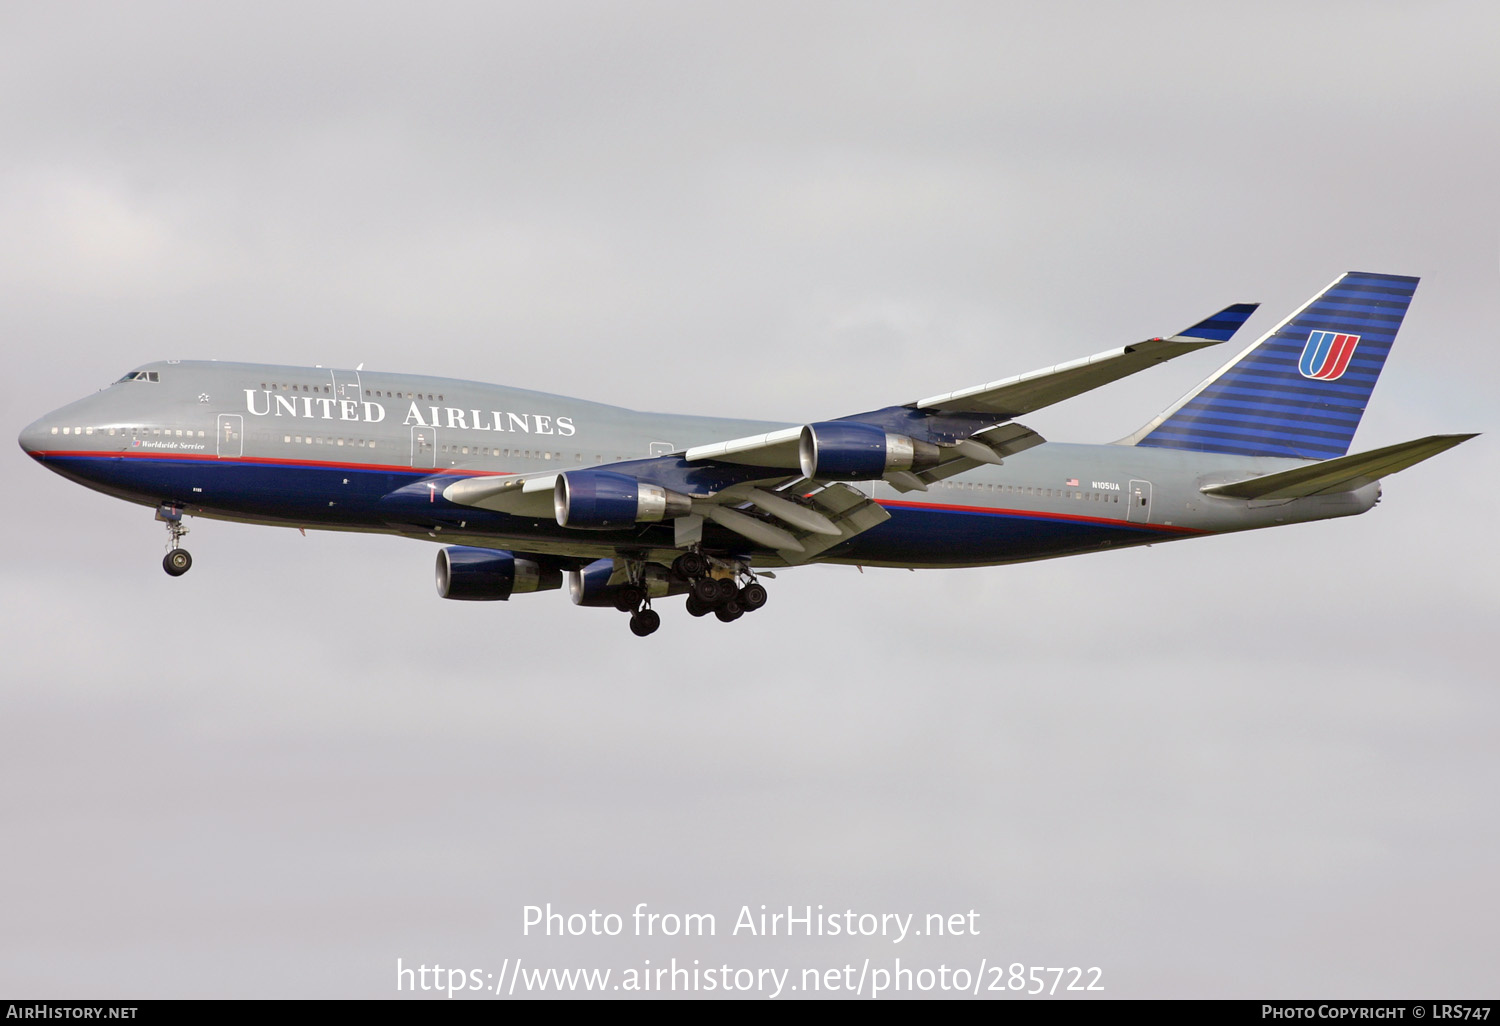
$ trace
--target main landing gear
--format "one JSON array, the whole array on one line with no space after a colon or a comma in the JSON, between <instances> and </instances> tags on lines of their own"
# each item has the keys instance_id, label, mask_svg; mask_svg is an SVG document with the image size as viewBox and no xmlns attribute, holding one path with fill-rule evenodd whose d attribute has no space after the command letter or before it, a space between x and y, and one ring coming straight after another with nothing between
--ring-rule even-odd
<instances>
[{"instance_id":1,"label":"main landing gear","mask_svg":"<svg viewBox=\"0 0 1500 1026\"><path fill-rule=\"evenodd\" d=\"M639 637L645 637L659 629L661 621L660 614L650 607L650 599L646 588L637 583L621 588L615 602L616 609L630 614L629 626L632 633Z\"/></svg>"},{"instance_id":2,"label":"main landing gear","mask_svg":"<svg viewBox=\"0 0 1500 1026\"><path fill-rule=\"evenodd\" d=\"M163 568L168 575L178 577L186 573L192 567L192 558L190 553L179 545L182 537L190 531L182 522L182 514L179 506L161 505L156 512L156 519L165 523L170 537L169 548L163 559Z\"/></svg>"},{"instance_id":3,"label":"main landing gear","mask_svg":"<svg viewBox=\"0 0 1500 1026\"><path fill-rule=\"evenodd\" d=\"M697 618L713 613L721 622L732 622L747 612L752 612L764 606L767 600L767 592L744 561L718 561L695 550L681 554L674 562L672 569L677 576L689 582L689 592L686 602L687 611ZM747 581L742 585L737 582L742 577Z\"/></svg>"},{"instance_id":4,"label":"main landing gear","mask_svg":"<svg viewBox=\"0 0 1500 1026\"><path fill-rule=\"evenodd\" d=\"M726 561L707 556L697 551L687 551L674 560L671 570L679 586L687 584L686 610L694 617L702 617L712 613L722 622L731 622L764 606L767 600L767 592L746 563L740 560ZM617 607L631 613L630 628L638 636L648 636L660 627L660 615L652 609L644 587L634 584L622 590ZM644 579L644 563L638 568L632 566L632 578Z\"/></svg>"},{"instance_id":5,"label":"main landing gear","mask_svg":"<svg viewBox=\"0 0 1500 1026\"><path fill-rule=\"evenodd\" d=\"M644 607L633 612L630 618L629 625L632 633L639 637L644 637L653 633L660 627L661 619L659 613L648 607Z\"/></svg>"},{"instance_id":6,"label":"main landing gear","mask_svg":"<svg viewBox=\"0 0 1500 1026\"><path fill-rule=\"evenodd\" d=\"M629 568L632 582L618 589L614 599L615 608L630 615L630 629L636 636L643 637L655 632L660 626L660 615L650 607L649 589L645 576L645 562L631 561Z\"/></svg>"}]
</instances>

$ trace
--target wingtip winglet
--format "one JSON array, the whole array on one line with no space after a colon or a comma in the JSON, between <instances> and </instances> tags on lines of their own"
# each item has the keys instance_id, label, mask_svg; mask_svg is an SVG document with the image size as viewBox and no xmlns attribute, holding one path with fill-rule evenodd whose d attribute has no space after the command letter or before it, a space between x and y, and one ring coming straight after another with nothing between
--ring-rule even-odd
<instances>
[{"instance_id":1,"label":"wingtip winglet","mask_svg":"<svg viewBox=\"0 0 1500 1026\"><path fill-rule=\"evenodd\" d=\"M1229 306L1217 313L1178 333L1179 337L1197 338L1219 342L1227 341L1238 331L1258 307L1259 303L1238 303Z\"/></svg>"}]
</instances>

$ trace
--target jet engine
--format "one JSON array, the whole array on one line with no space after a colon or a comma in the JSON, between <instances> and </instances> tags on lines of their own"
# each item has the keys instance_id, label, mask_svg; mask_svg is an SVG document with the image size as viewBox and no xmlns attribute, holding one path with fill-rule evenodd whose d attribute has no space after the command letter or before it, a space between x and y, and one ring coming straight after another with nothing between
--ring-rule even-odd
<instances>
[{"instance_id":1,"label":"jet engine","mask_svg":"<svg viewBox=\"0 0 1500 1026\"><path fill-rule=\"evenodd\" d=\"M642 597L657 598L684 593L689 589L689 583L671 573L666 567L652 563L645 565L644 572L645 597L640 595L636 586L628 584L609 585L609 580L614 571L614 560L600 559L579 570L569 571L569 590L573 603L581 606L622 608L627 609Z\"/></svg>"},{"instance_id":2,"label":"jet engine","mask_svg":"<svg viewBox=\"0 0 1500 1026\"><path fill-rule=\"evenodd\" d=\"M799 443L799 461L803 476L810 479L873 480L893 471L922 471L938 464L941 456L937 446L901 435L892 434L875 425L846 421L808 424L802 430Z\"/></svg>"},{"instance_id":3,"label":"jet engine","mask_svg":"<svg viewBox=\"0 0 1500 1026\"><path fill-rule=\"evenodd\" d=\"M506 600L513 594L558 589L561 585L561 571L543 567L531 560L516 557L509 551L457 546L450 546L439 551L436 566L436 582L439 595L446 599L487 601Z\"/></svg>"},{"instance_id":4,"label":"jet engine","mask_svg":"<svg viewBox=\"0 0 1500 1026\"><path fill-rule=\"evenodd\" d=\"M554 507L557 524L565 527L602 529L622 527L641 522L654 522L688 515L691 511L691 498L654 484L642 482L628 475L602 470L567 471L558 475L554 493Z\"/></svg>"}]
</instances>

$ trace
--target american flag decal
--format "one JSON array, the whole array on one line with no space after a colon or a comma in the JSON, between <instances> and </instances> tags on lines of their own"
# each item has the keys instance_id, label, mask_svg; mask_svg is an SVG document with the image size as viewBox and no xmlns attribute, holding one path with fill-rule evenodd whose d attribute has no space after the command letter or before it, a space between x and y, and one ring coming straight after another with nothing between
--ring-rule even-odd
<instances>
[{"instance_id":1,"label":"american flag decal","mask_svg":"<svg viewBox=\"0 0 1500 1026\"><path fill-rule=\"evenodd\" d=\"M1071 478L1065 481L1065 486L1071 487L1075 487L1079 486L1079 480L1076 478Z\"/></svg>"}]
</instances>

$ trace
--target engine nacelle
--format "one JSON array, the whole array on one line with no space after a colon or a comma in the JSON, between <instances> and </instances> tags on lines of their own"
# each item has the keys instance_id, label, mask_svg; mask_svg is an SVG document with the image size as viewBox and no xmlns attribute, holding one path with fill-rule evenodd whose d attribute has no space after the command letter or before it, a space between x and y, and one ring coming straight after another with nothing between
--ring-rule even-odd
<instances>
[{"instance_id":1,"label":"engine nacelle","mask_svg":"<svg viewBox=\"0 0 1500 1026\"><path fill-rule=\"evenodd\" d=\"M847 421L812 423L803 427L799 443L799 461L803 476L810 479L873 480L893 471L921 471L936 465L940 460L940 452L935 445L887 432L879 426Z\"/></svg>"},{"instance_id":2,"label":"engine nacelle","mask_svg":"<svg viewBox=\"0 0 1500 1026\"><path fill-rule=\"evenodd\" d=\"M574 605L595 607L617 607L617 601L630 586L626 584L608 585L614 570L614 560L600 559L579 570L569 571L569 590ZM652 563L644 567L644 581L647 597L654 599L687 592L689 584L672 574L666 567Z\"/></svg>"},{"instance_id":3,"label":"engine nacelle","mask_svg":"<svg viewBox=\"0 0 1500 1026\"><path fill-rule=\"evenodd\" d=\"M652 522L689 515L692 501L689 497L657 485L642 482L628 475L602 470L567 471L558 475L554 493L554 507L557 524L565 527L602 529L622 527L641 522Z\"/></svg>"},{"instance_id":4,"label":"engine nacelle","mask_svg":"<svg viewBox=\"0 0 1500 1026\"><path fill-rule=\"evenodd\" d=\"M485 601L506 600L513 594L558 589L561 585L561 571L542 567L532 560L516 557L509 551L457 546L442 548L437 556L436 583L439 596L446 599Z\"/></svg>"}]
</instances>

